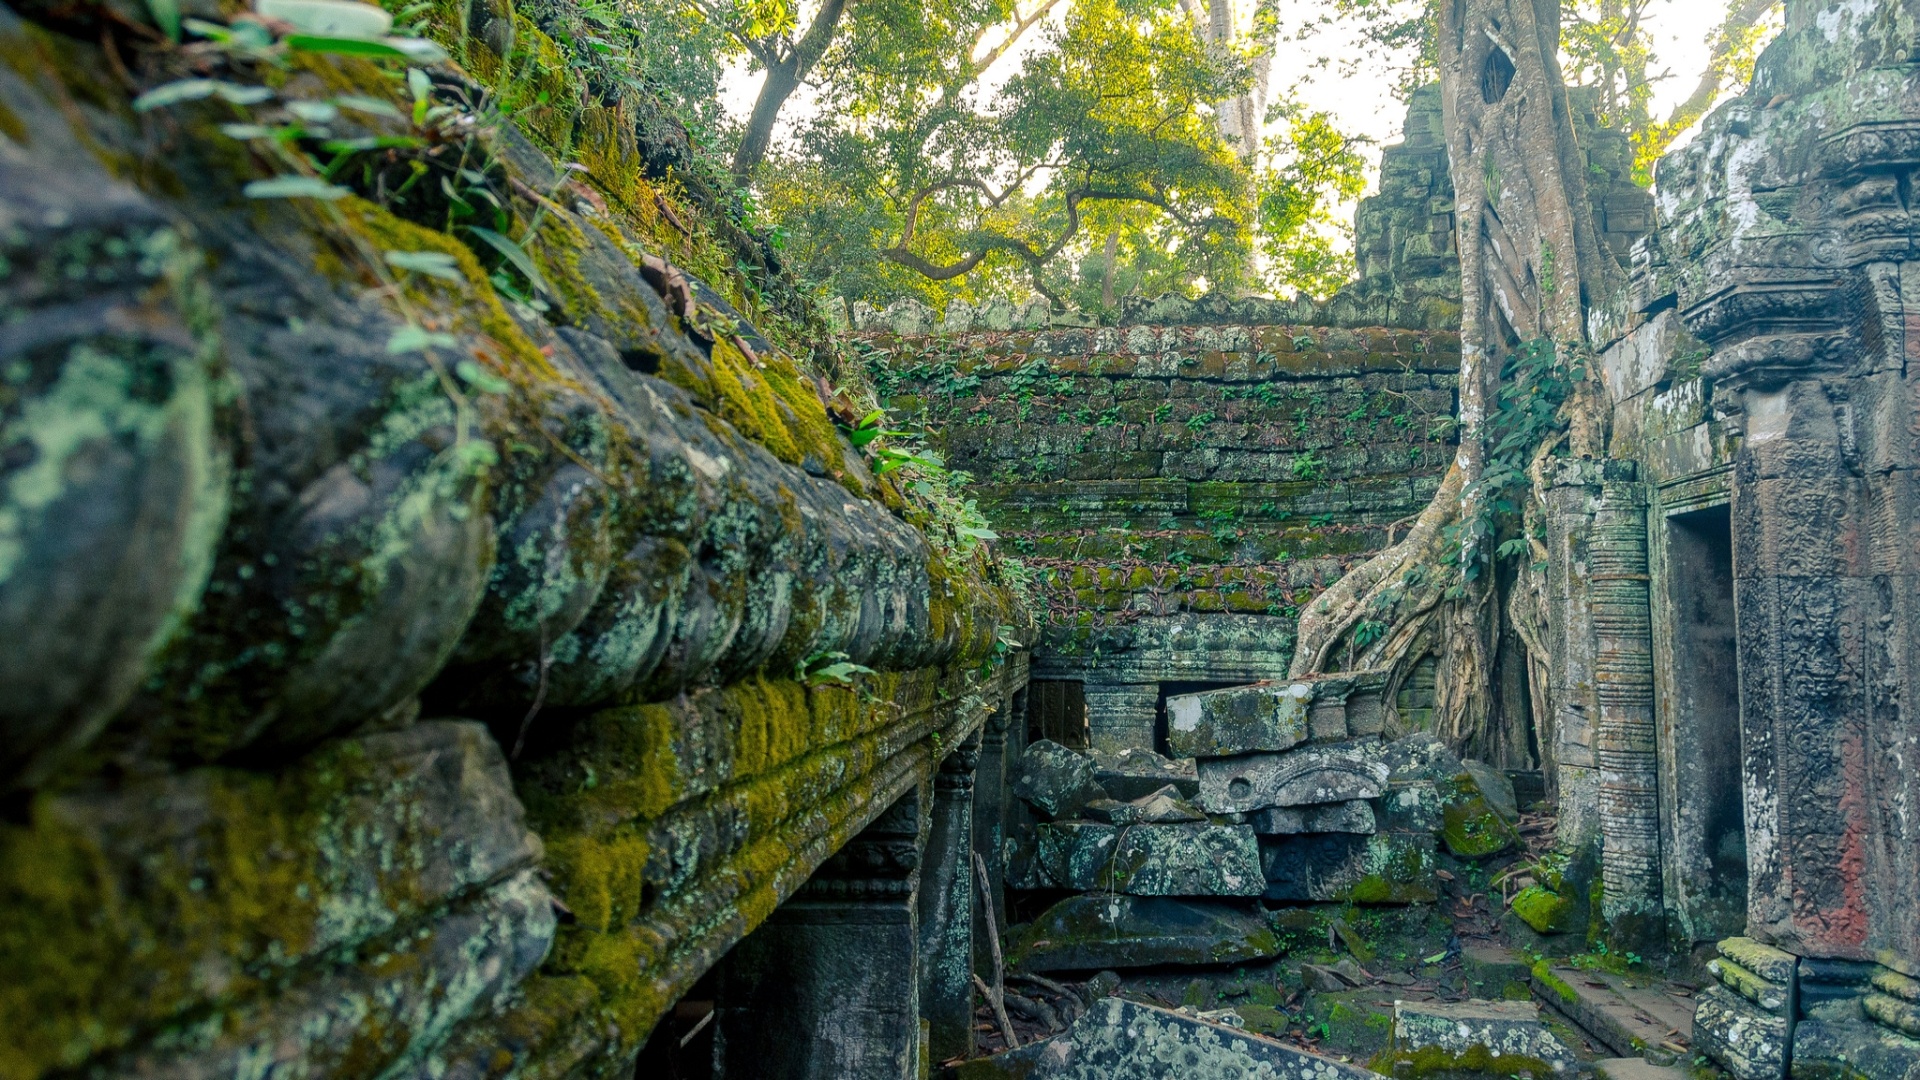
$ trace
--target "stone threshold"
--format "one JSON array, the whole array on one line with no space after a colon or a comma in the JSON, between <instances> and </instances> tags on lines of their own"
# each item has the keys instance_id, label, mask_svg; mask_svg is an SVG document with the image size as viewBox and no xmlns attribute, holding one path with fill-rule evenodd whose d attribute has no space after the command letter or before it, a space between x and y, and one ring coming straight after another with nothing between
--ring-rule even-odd
<instances>
[{"instance_id":1,"label":"stone threshold","mask_svg":"<svg viewBox=\"0 0 1920 1080\"><path fill-rule=\"evenodd\" d=\"M1667 992L1665 981L1653 976L1627 976L1552 963L1548 968L1549 980L1543 980L1536 972L1529 980L1535 1000L1553 1010L1619 1057L1639 1057L1648 1048L1659 1048L1664 1041L1690 1048L1692 1040L1693 1000Z\"/></svg>"}]
</instances>

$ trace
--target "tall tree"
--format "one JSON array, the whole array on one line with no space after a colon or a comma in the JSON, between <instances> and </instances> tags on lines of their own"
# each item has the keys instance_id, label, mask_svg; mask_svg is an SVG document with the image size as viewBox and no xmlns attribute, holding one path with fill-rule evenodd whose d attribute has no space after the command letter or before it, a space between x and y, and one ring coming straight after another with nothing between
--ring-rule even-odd
<instances>
[{"instance_id":1,"label":"tall tree","mask_svg":"<svg viewBox=\"0 0 1920 1080\"><path fill-rule=\"evenodd\" d=\"M1448 0L1439 10L1435 38L1463 274L1458 453L1436 497L1403 540L1362 565L1311 604L1300 620L1294 673L1324 671L1332 663L1401 669L1436 648L1441 661L1439 715L1444 732L1460 743L1485 736L1493 688L1493 656L1503 619L1513 619L1524 640L1539 626L1538 595L1526 580L1529 559L1520 561L1514 586L1503 590L1493 571L1503 535L1527 498L1529 475L1549 452L1594 458L1604 451L1604 406L1588 362L1587 304L1612 292L1622 271L1600 242L1586 195L1584 159L1575 140L1559 64L1560 10L1557 0ZM1507 550L1525 552L1531 544L1522 530Z\"/></svg>"},{"instance_id":2,"label":"tall tree","mask_svg":"<svg viewBox=\"0 0 1920 1080\"><path fill-rule=\"evenodd\" d=\"M822 0L803 34L796 39L791 33L797 26L797 11L782 5L767 14L745 5L714 11L763 70L765 75L731 165L733 174L745 182L765 158L775 131L778 117L785 104L829 50L849 0Z\"/></svg>"}]
</instances>

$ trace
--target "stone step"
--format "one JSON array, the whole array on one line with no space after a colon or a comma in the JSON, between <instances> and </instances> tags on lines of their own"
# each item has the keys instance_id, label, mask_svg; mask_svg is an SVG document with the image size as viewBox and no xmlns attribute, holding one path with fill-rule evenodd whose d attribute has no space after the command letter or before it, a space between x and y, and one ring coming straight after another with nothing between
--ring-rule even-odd
<instances>
[{"instance_id":1,"label":"stone step","mask_svg":"<svg viewBox=\"0 0 1920 1080\"><path fill-rule=\"evenodd\" d=\"M1634 1056L1667 1040L1684 1047L1691 1044L1694 1001L1675 992L1675 986L1650 975L1623 975L1556 964L1543 969L1536 968L1530 983L1537 1000L1561 1012L1612 1052L1623 1057Z\"/></svg>"},{"instance_id":2,"label":"stone step","mask_svg":"<svg viewBox=\"0 0 1920 1080\"><path fill-rule=\"evenodd\" d=\"M1690 1075L1687 1069L1679 1065L1656 1065L1640 1057L1604 1059L1594 1062L1593 1066L1597 1080L1689 1080Z\"/></svg>"}]
</instances>

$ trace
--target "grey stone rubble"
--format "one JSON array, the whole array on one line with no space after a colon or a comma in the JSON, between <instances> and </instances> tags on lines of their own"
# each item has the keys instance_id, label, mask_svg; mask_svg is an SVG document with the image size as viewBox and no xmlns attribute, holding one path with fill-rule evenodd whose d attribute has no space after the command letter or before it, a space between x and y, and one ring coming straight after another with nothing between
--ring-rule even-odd
<instances>
[{"instance_id":1,"label":"grey stone rubble","mask_svg":"<svg viewBox=\"0 0 1920 1080\"><path fill-rule=\"evenodd\" d=\"M1528 1002L1473 1000L1457 1003L1421 1003L1395 1001L1393 1042L1397 1051L1415 1051L1431 1047L1459 1057L1481 1047L1496 1058L1514 1057L1543 1062L1559 1074L1570 1074L1580 1068L1579 1058L1542 1023L1538 1007Z\"/></svg>"},{"instance_id":2,"label":"grey stone rubble","mask_svg":"<svg viewBox=\"0 0 1920 1080\"><path fill-rule=\"evenodd\" d=\"M1019 1049L965 1063L958 1072L962 1080L1159 1080L1336 1080L1374 1080L1376 1073L1213 1022L1121 998L1108 998L1097 1003L1066 1032Z\"/></svg>"},{"instance_id":3,"label":"grey stone rubble","mask_svg":"<svg viewBox=\"0 0 1920 1080\"><path fill-rule=\"evenodd\" d=\"M1378 798L1385 793L1390 770L1381 757L1379 740L1357 740L1349 743L1308 746L1282 753L1252 753L1234 757L1201 759L1198 763L1200 786L1197 804L1208 813L1245 813L1272 807L1290 808Z\"/></svg>"},{"instance_id":4,"label":"grey stone rubble","mask_svg":"<svg viewBox=\"0 0 1920 1080\"><path fill-rule=\"evenodd\" d=\"M1172 965L1216 966L1271 958L1280 952L1280 942L1264 912L1253 902L1114 895L1076 895L1056 904L1015 937L1006 958L1016 969L1039 972L1136 969Z\"/></svg>"}]
</instances>

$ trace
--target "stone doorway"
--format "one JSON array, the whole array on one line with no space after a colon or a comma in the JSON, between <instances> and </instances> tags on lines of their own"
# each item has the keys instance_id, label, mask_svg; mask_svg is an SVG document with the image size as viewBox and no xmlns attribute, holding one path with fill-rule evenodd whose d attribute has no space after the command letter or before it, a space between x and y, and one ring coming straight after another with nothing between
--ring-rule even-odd
<instances>
[{"instance_id":1,"label":"stone doorway","mask_svg":"<svg viewBox=\"0 0 1920 1080\"><path fill-rule=\"evenodd\" d=\"M1667 817L1669 909L1677 916L1679 934L1696 942L1742 933L1746 922L1747 874L1732 534L1729 505L1722 504L1666 516L1664 593L1670 618L1668 669L1660 727L1670 773Z\"/></svg>"}]
</instances>

